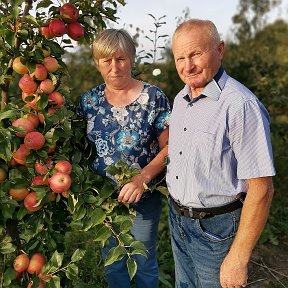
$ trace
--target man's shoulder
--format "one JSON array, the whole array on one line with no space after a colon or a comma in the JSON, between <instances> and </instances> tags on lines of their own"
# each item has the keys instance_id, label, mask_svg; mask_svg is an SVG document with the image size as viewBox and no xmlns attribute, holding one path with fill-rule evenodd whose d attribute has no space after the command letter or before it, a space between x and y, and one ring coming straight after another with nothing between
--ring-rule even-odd
<instances>
[{"instance_id":1,"label":"man's shoulder","mask_svg":"<svg viewBox=\"0 0 288 288\"><path fill-rule=\"evenodd\" d=\"M246 86L239 81L234 78L230 76L228 76L227 80L224 87L222 91L223 98L225 98L225 100L240 101L244 102L258 99L256 95Z\"/></svg>"}]
</instances>

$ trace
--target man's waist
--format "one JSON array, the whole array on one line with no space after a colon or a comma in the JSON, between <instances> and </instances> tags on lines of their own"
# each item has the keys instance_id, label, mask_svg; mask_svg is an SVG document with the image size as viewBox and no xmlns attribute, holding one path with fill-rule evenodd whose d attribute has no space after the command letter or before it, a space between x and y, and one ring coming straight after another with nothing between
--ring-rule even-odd
<instances>
[{"instance_id":1,"label":"man's waist","mask_svg":"<svg viewBox=\"0 0 288 288\"><path fill-rule=\"evenodd\" d=\"M223 205L214 207L209 207L197 208L189 207L181 204L180 202L176 200L170 195L171 203L172 201L173 206L178 214L184 216L196 219L200 219L212 217L216 215L219 215L234 211L242 207L246 196L246 193L242 192L244 193L240 193L239 197L233 201Z\"/></svg>"}]
</instances>

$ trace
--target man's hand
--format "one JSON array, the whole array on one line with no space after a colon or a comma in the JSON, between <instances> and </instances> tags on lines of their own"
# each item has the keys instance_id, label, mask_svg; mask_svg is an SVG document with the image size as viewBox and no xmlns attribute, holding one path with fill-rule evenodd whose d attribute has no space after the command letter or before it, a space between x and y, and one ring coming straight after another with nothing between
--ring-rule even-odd
<instances>
[{"instance_id":1,"label":"man's hand","mask_svg":"<svg viewBox=\"0 0 288 288\"><path fill-rule=\"evenodd\" d=\"M244 287L247 285L248 275L248 271L247 262L243 263L240 259L239 255L233 255L229 252L227 256L225 257L223 262L220 268L220 282L222 287L225 288L237 288Z\"/></svg>"}]
</instances>

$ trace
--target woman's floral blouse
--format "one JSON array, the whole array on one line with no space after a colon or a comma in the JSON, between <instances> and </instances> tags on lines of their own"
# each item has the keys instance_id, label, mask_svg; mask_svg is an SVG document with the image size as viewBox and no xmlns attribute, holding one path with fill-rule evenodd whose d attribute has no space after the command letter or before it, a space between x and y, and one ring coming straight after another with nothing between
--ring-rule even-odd
<instances>
[{"instance_id":1,"label":"woman's floral blouse","mask_svg":"<svg viewBox=\"0 0 288 288\"><path fill-rule=\"evenodd\" d=\"M94 143L97 151L97 156L90 166L97 174L106 175L105 170L106 166L112 165L121 160L135 167L142 168L148 164L159 152L158 137L164 129L168 127L168 122L170 114L170 108L168 99L158 87L145 83L142 91L135 101L128 105L123 107L112 106L106 100L104 92L105 84L103 83L97 87L89 90L82 95L78 114L86 120L87 124L87 133L88 139Z\"/></svg>"}]
</instances>

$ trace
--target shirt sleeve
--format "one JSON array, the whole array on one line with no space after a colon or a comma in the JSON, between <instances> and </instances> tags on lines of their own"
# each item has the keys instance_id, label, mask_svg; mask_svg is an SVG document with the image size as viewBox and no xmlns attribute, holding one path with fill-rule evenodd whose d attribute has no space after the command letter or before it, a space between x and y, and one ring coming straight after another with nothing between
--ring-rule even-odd
<instances>
[{"instance_id":1,"label":"shirt sleeve","mask_svg":"<svg viewBox=\"0 0 288 288\"><path fill-rule=\"evenodd\" d=\"M237 162L237 177L240 179L248 179L275 175L275 171L273 163L273 157L271 140L270 135L270 120L268 112L262 104L255 99L253 99L243 103L243 105L235 114L231 121L229 136L231 143Z\"/></svg>"}]
</instances>

